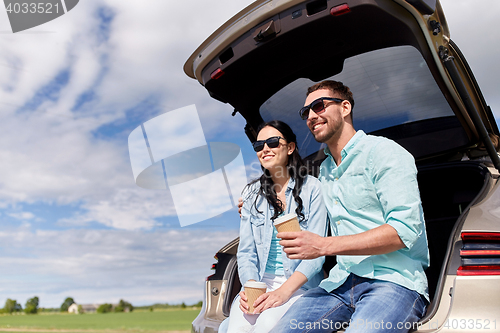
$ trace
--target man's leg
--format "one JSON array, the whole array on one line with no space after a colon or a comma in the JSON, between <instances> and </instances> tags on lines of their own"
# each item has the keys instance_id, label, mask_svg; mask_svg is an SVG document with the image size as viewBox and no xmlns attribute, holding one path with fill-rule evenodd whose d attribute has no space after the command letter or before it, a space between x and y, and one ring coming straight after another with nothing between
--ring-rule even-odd
<instances>
[{"instance_id":1,"label":"man's leg","mask_svg":"<svg viewBox=\"0 0 500 333\"><path fill-rule=\"evenodd\" d=\"M355 283L354 292L352 296L355 307L347 333L361 332L365 333L388 332L400 333L407 332L411 329L416 328L416 324L425 312L426 302L423 297L414 291L393 283L379 280L372 280L354 276Z\"/></svg>"},{"instance_id":2,"label":"man's leg","mask_svg":"<svg viewBox=\"0 0 500 333\"><path fill-rule=\"evenodd\" d=\"M342 328L342 324L348 322L353 310L343 302L341 297L328 292L321 288L317 287L307 291L295 302L271 331L271 333L302 332L308 332L312 333L321 332L330 332Z\"/></svg>"}]
</instances>

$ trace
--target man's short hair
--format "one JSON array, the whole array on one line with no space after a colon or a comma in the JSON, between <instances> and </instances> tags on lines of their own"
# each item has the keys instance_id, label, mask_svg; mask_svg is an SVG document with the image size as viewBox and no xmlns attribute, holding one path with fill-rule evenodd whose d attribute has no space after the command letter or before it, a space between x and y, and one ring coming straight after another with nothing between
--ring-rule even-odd
<instances>
[{"instance_id":1,"label":"man's short hair","mask_svg":"<svg viewBox=\"0 0 500 333\"><path fill-rule=\"evenodd\" d=\"M307 97L311 93L318 90L325 89L332 91L334 97L337 97L349 101L351 105L351 120L352 118L352 111L354 107L354 102L353 95L350 89L341 82L340 81L326 80L315 84L307 89Z\"/></svg>"}]
</instances>

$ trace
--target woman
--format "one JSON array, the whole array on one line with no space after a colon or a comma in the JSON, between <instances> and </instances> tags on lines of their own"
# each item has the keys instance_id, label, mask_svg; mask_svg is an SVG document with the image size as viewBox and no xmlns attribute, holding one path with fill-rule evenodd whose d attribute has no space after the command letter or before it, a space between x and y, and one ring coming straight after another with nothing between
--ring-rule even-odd
<instances>
[{"instance_id":1,"label":"woman","mask_svg":"<svg viewBox=\"0 0 500 333\"><path fill-rule=\"evenodd\" d=\"M243 202L240 230L240 241L237 255L239 276L242 285L251 280L266 282L267 292L254 301L255 314L249 314L247 298L243 289L233 303L229 318L221 325L220 332L224 332L228 325L227 331L231 333L254 332L269 332L298 297L306 290L317 286L323 277L322 266L325 258L304 261L288 259L282 251L273 222L278 216L290 213L296 213L300 222L301 228L324 236L326 232L326 211L321 194L319 181L315 178L307 175L307 170L298 152L295 134L288 125L280 121L271 121L260 126L257 138L253 145L263 170L262 176L248 185L243 192Z\"/></svg>"}]
</instances>

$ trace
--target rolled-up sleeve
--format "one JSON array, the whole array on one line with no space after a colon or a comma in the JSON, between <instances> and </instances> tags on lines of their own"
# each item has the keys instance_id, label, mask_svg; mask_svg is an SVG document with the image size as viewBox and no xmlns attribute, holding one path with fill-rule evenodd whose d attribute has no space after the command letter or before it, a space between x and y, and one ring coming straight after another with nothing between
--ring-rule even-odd
<instances>
[{"instance_id":1,"label":"rolled-up sleeve","mask_svg":"<svg viewBox=\"0 0 500 333\"><path fill-rule=\"evenodd\" d=\"M243 285L246 281L251 280L259 281L258 262L257 251L250 220L251 216L251 207L253 203L250 194L252 189L248 187L243 192L242 196L244 200L241 213L240 228L240 234L239 245L237 254L238 270L241 284Z\"/></svg>"},{"instance_id":2,"label":"rolled-up sleeve","mask_svg":"<svg viewBox=\"0 0 500 333\"><path fill-rule=\"evenodd\" d=\"M423 232L424 223L417 180L417 172L414 161L413 156L403 148L396 144L387 140L378 144L371 150L370 163L372 163L372 180L375 186L376 192L381 204L385 222L393 227L406 247L407 250L411 249Z\"/></svg>"}]
</instances>

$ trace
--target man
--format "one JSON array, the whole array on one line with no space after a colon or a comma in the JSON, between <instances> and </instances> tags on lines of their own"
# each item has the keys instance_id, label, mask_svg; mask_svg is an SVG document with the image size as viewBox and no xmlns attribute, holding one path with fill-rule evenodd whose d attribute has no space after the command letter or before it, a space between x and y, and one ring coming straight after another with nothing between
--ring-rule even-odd
<instances>
[{"instance_id":1,"label":"man","mask_svg":"<svg viewBox=\"0 0 500 333\"><path fill-rule=\"evenodd\" d=\"M327 145L325 151L327 158L321 165L319 178L321 182L333 236L322 237L306 231L298 232L282 232L277 235L288 257L292 259L311 259L328 255L337 255L337 264L319 286L306 292L288 311L271 332L328 332L344 329L348 332L408 332L423 315L429 299L424 269L430 264L422 208L418 189L414 159L407 151L389 139L367 135L362 131L355 131L352 119L353 97L349 88L337 81L324 81L309 87L305 104L300 113L316 140Z\"/></svg>"}]
</instances>

